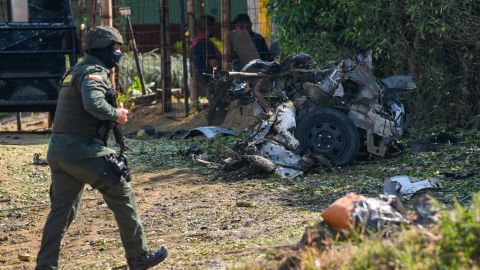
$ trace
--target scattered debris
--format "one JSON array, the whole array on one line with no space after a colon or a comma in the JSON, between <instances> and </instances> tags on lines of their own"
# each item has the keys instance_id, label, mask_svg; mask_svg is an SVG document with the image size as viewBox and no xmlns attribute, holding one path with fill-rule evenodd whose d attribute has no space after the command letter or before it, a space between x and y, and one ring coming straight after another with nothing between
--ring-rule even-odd
<instances>
[{"instance_id":1,"label":"scattered debris","mask_svg":"<svg viewBox=\"0 0 480 270\"><path fill-rule=\"evenodd\" d=\"M430 196L423 194L423 195L419 197L418 202L415 207L415 208L417 215L415 222L417 224L427 225L437 223L439 220L437 213L438 215L438 210L435 206L433 200Z\"/></svg>"},{"instance_id":2,"label":"scattered debris","mask_svg":"<svg viewBox=\"0 0 480 270\"><path fill-rule=\"evenodd\" d=\"M214 139L217 135L228 136L237 136L236 132L230 129L213 126L203 126L205 127L200 127L189 130L184 136L184 138L188 138L201 135L205 136L208 140L210 140Z\"/></svg>"},{"instance_id":3,"label":"scattered debris","mask_svg":"<svg viewBox=\"0 0 480 270\"><path fill-rule=\"evenodd\" d=\"M379 195L379 198L366 198L368 199L356 203L352 216L356 227L366 227L370 229L380 230L384 226L387 224L407 224L411 222L406 217L406 213L399 199L393 195Z\"/></svg>"},{"instance_id":4,"label":"scattered debris","mask_svg":"<svg viewBox=\"0 0 480 270\"><path fill-rule=\"evenodd\" d=\"M266 158L262 156L258 155L250 155L246 154L242 155L234 152L232 156L224 160L220 168L217 172L211 179L211 181L221 178L227 180L233 180L238 178L242 178L251 175L255 175L259 174L264 175L269 175L273 174L276 170L277 166L273 162Z\"/></svg>"},{"instance_id":5,"label":"scattered debris","mask_svg":"<svg viewBox=\"0 0 480 270\"><path fill-rule=\"evenodd\" d=\"M348 194L338 199L322 212L321 215L325 224L338 231L349 229L354 222L352 215L355 207L355 203L367 199L365 196L354 193L348 193Z\"/></svg>"},{"instance_id":6,"label":"scattered debris","mask_svg":"<svg viewBox=\"0 0 480 270\"><path fill-rule=\"evenodd\" d=\"M262 156L256 155L243 155L242 157L250 166L250 168L257 172L269 174L273 173L276 169L276 165L268 159Z\"/></svg>"},{"instance_id":7,"label":"scattered debris","mask_svg":"<svg viewBox=\"0 0 480 270\"><path fill-rule=\"evenodd\" d=\"M155 135L155 128L152 127L148 125L146 125L136 133L136 138L142 140L150 139L154 137Z\"/></svg>"},{"instance_id":8,"label":"scattered debris","mask_svg":"<svg viewBox=\"0 0 480 270\"><path fill-rule=\"evenodd\" d=\"M296 126L295 113L295 108L291 100L286 102L282 103L276 108L276 120L274 124L274 127L276 131L275 138L279 141L283 143L289 149L297 149L300 145L298 140L294 136L292 133Z\"/></svg>"},{"instance_id":9,"label":"scattered debris","mask_svg":"<svg viewBox=\"0 0 480 270\"><path fill-rule=\"evenodd\" d=\"M303 174L303 172L299 170L295 169L278 166L276 169L275 173L279 175L280 177L290 179L294 179L294 178Z\"/></svg>"},{"instance_id":10,"label":"scattered debris","mask_svg":"<svg viewBox=\"0 0 480 270\"><path fill-rule=\"evenodd\" d=\"M27 253L20 253L22 254L18 254L18 258L20 261L29 262L31 259L31 255Z\"/></svg>"},{"instance_id":11,"label":"scattered debris","mask_svg":"<svg viewBox=\"0 0 480 270\"><path fill-rule=\"evenodd\" d=\"M283 146L279 144L269 140L264 140L257 148L259 154L266 157L271 160L274 164L278 166L275 172L284 178L293 178L299 175L303 174L302 169L306 169L306 166L300 164L302 157L288 150Z\"/></svg>"},{"instance_id":12,"label":"scattered debris","mask_svg":"<svg viewBox=\"0 0 480 270\"><path fill-rule=\"evenodd\" d=\"M456 136L445 133L440 133L437 135L433 135L426 141L416 141L411 144L411 150L413 154L416 154L424 152L441 152L445 144L455 144L459 142L460 140L461 139Z\"/></svg>"},{"instance_id":13,"label":"scattered debris","mask_svg":"<svg viewBox=\"0 0 480 270\"><path fill-rule=\"evenodd\" d=\"M470 171L466 172L443 172L443 175L448 178L455 179L462 179L470 177L476 174L474 173L476 172Z\"/></svg>"},{"instance_id":14,"label":"scattered debris","mask_svg":"<svg viewBox=\"0 0 480 270\"><path fill-rule=\"evenodd\" d=\"M430 178L423 180L418 179L420 178L405 176L395 176L386 179L384 183L384 194L394 195L404 199L408 200L416 193L421 190L428 189L439 189L443 188L442 184L439 179L435 178Z\"/></svg>"},{"instance_id":15,"label":"scattered debris","mask_svg":"<svg viewBox=\"0 0 480 270\"><path fill-rule=\"evenodd\" d=\"M416 207L416 215L407 214L400 200L396 196L390 195L380 195L374 198L367 198L361 195L353 193L349 193L338 199L322 212L322 220L307 227L298 244L298 248L315 248L322 251L334 245L339 241L344 241L350 238L352 229L356 230L353 237L357 237L355 233L368 233L371 231L376 231L381 233L382 237L390 237L398 234L391 234L392 229L401 233L402 231L398 225L403 224L413 226L432 237L439 239L425 228L440 221L438 215L440 208L432 197L425 195L420 196Z\"/></svg>"},{"instance_id":16,"label":"scattered debris","mask_svg":"<svg viewBox=\"0 0 480 270\"><path fill-rule=\"evenodd\" d=\"M456 144L461 141L459 137L446 133L442 132L436 135L432 135L429 139L429 141L432 143L445 144Z\"/></svg>"},{"instance_id":17,"label":"scattered debris","mask_svg":"<svg viewBox=\"0 0 480 270\"><path fill-rule=\"evenodd\" d=\"M413 142L411 145L411 150L413 154L417 154L425 152L439 152L441 151L443 146L442 145L429 142L425 142L417 141L418 142Z\"/></svg>"},{"instance_id":18,"label":"scattered debris","mask_svg":"<svg viewBox=\"0 0 480 270\"><path fill-rule=\"evenodd\" d=\"M187 156L191 156L192 154L196 155L200 155L204 153L205 152L200 146L196 144L193 144L184 150L184 154Z\"/></svg>"},{"instance_id":19,"label":"scattered debris","mask_svg":"<svg viewBox=\"0 0 480 270\"><path fill-rule=\"evenodd\" d=\"M186 138L184 137L188 134L189 130L184 128L182 128L180 129L175 131L169 138L172 139L181 139Z\"/></svg>"},{"instance_id":20,"label":"scattered debris","mask_svg":"<svg viewBox=\"0 0 480 270\"><path fill-rule=\"evenodd\" d=\"M195 154L192 154L191 156L192 160L201 165L211 169L217 169L221 168L221 165L216 163L211 162L206 160L201 159L200 157Z\"/></svg>"},{"instance_id":21,"label":"scattered debris","mask_svg":"<svg viewBox=\"0 0 480 270\"><path fill-rule=\"evenodd\" d=\"M381 195L377 198L369 198L353 193L348 193L348 194L340 198L333 203L326 209L322 213L323 222L333 229L339 231L344 231L353 227L362 228L366 228L378 230L387 224L406 224L411 222L406 217L406 213L400 201L395 196L389 195Z\"/></svg>"},{"instance_id":22,"label":"scattered debris","mask_svg":"<svg viewBox=\"0 0 480 270\"><path fill-rule=\"evenodd\" d=\"M48 165L48 161L45 159L41 158L41 154L39 153L34 153L33 155L33 159L32 161L33 165L37 165L42 166Z\"/></svg>"},{"instance_id":23,"label":"scattered debris","mask_svg":"<svg viewBox=\"0 0 480 270\"><path fill-rule=\"evenodd\" d=\"M263 157L271 161L274 166L253 166L261 169L256 171L271 172L272 170L283 178L294 178L319 165L332 165L343 166L353 163L361 148L374 155L385 156L389 147L397 145L404 132L405 110L400 98L416 88L411 76L394 76L380 81L373 75L371 61L371 51L357 53L354 59L344 59L334 62L326 69L314 69L312 63L313 59L308 55L302 53L289 56L279 62L267 62L256 59L250 62L239 72L213 71L211 83L211 87L220 93L229 92L232 97L239 98L247 95L252 102L252 110L259 121L247 140L237 144L232 150L234 154L220 167L225 171L230 161L241 161L242 166L249 166L252 162L245 155ZM202 127L188 131L184 138L202 134L210 139L223 130L216 127ZM359 130L365 131L361 141Z\"/></svg>"}]
</instances>

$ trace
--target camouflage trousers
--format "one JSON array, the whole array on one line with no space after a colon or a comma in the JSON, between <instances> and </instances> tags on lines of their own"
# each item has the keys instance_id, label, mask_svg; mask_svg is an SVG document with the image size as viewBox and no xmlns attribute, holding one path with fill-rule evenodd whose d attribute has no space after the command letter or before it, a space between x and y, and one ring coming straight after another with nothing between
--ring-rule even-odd
<instances>
[{"instance_id":1,"label":"camouflage trousers","mask_svg":"<svg viewBox=\"0 0 480 270\"><path fill-rule=\"evenodd\" d=\"M94 184L105 170L105 158L96 158L77 161L63 162L65 161L49 161L52 176L51 191L50 189L51 208L44 227L40 249L37 256L37 265L35 269L57 269L60 250L61 241L67 229L74 219L79 207L85 184ZM129 183L122 179L120 183L114 187L103 187L99 190L104 200L113 213L119 228L121 238L127 258L135 257L147 251L148 249L140 218L137 212L136 199L133 191Z\"/></svg>"}]
</instances>

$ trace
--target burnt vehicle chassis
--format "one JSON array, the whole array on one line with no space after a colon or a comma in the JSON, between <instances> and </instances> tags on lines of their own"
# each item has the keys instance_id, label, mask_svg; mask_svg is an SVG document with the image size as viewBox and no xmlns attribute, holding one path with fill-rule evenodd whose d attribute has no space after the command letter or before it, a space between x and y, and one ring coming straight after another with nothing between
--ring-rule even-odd
<instances>
[{"instance_id":1,"label":"burnt vehicle chassis","mask_svg":"<svg viewBox=\"0 0 480 270\"><path fill-rule=\"evenodd\" d=\"M351 164L359 154L385 156L389 147L396 145L404 132L405 110L400 98L415 89L415 84L410 76L393 76L379 81L372 73L371 52L355 54L355 59L344 59L331 63L328 69L313 69L311 57L305 54L299 54L288 57L278 63L255 60L246 65L241 72L218 72L214 75L213 86L219 88L229 88L228 92L235 96L251 96L254 101L252 105L257 115L263 115L264 120L251 135L251 140L256 141L267 137L281 143L294 153L301 155L310 154L322 155L333 164L339 166ZM275 117L281 107L290 109L296 117L284 130L276 128L273 133L264 127L277 125L279 121L291 121Z\"/></svg>"},{"instance_id":2,"label":"burnt vehicle chassis","mask_svg":"<svg viewBox=\"0 0 480 270\"><path fill-rule=\"evenodd\" d=\"M4 21L0 21L0 73L0 111L4 112L37 111L47 111L54 112L60 88L60 82L66 70L77 62L78 48L78 41L76 37L76 28L73 22L70 1L66 0L45 1L41 0L24 0L18 1L6 0L8 16Z\"/></svg>"}]
</instances>

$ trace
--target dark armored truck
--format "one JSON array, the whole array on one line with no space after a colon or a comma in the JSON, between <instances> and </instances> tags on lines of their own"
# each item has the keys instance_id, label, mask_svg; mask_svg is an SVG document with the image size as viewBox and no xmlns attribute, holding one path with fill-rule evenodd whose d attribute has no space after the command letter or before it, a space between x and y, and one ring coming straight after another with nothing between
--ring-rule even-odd
<instances>
[{"instance_id":1,"label":"dark armored truck","mask_svg":"<svg viewBox=\"0 0 480 270\"><path fill-rule=\"evenodd\" d=\"M0 0L0 112L54 112L60 88L60 81L65 72L77 62L78 52L78 41L76 37L76 28L74 24L69 0Z\"/></svg>"}]
</instances>

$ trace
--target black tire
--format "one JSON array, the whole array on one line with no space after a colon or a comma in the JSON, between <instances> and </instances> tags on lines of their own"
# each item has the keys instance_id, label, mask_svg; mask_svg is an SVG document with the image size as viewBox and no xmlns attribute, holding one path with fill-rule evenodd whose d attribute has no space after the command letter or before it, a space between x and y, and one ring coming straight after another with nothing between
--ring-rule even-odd
<instances>
[{"instance_id":1,"label":"black tire","mask_svg":"<svg viewBox=\"0 0 480 270\"><path fill-rule=\"evenodd\" d=\"M351 119L347 115L340 111L330 108L321 108L310 112L297 121L297 125L295 131L295 137L299 140L300 144L301 150L323 155L333 164L338 166L342 166L350 164L354 162L359 152L359 134L357 128Z\"/></svg>"}]
</instances>

